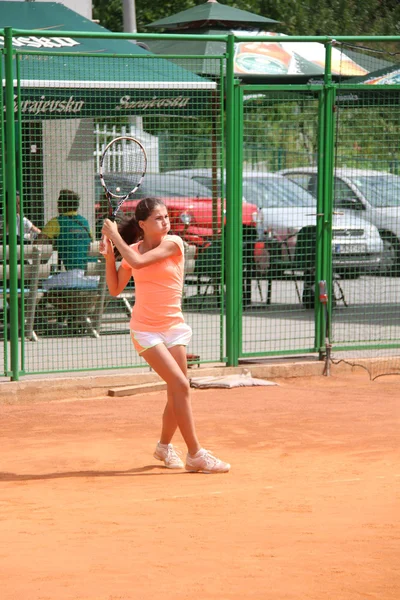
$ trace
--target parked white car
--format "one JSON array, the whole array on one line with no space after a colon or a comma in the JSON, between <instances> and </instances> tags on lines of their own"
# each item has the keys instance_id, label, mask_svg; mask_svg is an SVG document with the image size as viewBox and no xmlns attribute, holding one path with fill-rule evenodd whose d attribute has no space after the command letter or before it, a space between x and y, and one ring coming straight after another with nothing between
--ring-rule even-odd
<instances>
[{"instance_id":1,"label":"parked white car","mask_svg":"<svg viewBox=\"0 0 400 600\"><path fill-rule=\"evenodd\" d=\"M315 249L316 198L298 184L279 174L267 172L243 172L243 196L247 201L260 207L257 220L257 228L259 239L265 242L271 253L270 262L277 274L286 270L304 270L315 257L312 253ZM377 228L354 212L344 210L333 216L333 231L332 248L333 266L336 273L348 277L358 277L360 273L373 271L381 268L384 262L384 245ZM191 178L210 188L212 184L211 169L179 170L180 174ZM298 236L302 229L302 256L296 249ZM304 233L309 236L304 245Z\"/></svg>"},{"instance_id":2,"label":"parked white car","mask_svg":"<svg viewBox=\"0 0 400 600\"><path fill-rule=\"evenodd\" d=\"M349 213L356 214L367 220L376 226L384 242L385 248L386 263L393 274L400 274L400 176L383 171L342 168L337 168L334 174L334 206L336 211L345 211ZM283 176L300 185L315 197L317 196L317 167L305 167L301 168L286 169L278 172Z\"/></svg>"}]
</instances>

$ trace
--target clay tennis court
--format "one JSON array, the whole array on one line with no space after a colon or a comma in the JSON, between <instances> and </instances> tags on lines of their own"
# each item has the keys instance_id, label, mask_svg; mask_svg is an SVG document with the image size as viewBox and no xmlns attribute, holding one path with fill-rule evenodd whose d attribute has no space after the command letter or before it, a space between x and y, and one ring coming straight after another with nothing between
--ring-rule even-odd
<instances>
[{"instance_id":1,"label":"clay tennis court","mask_svg":"<svg viewBox=\"0 0 400 600\"><path fill-rule=\"evenodd\" d=\"M185 600L239 600L243 599L278 600L398 600L400 596L400 550L399 377L384 377L371 383L365 373L279 380L277 387L238 388L231 390L193 390L193 404L202 444L233 465L229 475L202 475L168 470L152 458L165 396L157 392L132 397L34 403L34 397L21 404L1 406L0 505L0 587L2 600Z\"/></svg>"}]
</instances>

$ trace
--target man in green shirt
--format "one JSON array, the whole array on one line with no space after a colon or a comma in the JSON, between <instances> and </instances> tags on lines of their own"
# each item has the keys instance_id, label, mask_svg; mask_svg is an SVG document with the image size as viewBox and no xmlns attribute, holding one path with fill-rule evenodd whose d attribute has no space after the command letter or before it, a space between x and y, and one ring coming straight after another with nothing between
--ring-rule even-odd
<instances>
[{"instance_id":1,"label":"man in green shirt","mask_svg":"<svg viewBox=\"0 0 400 600\"><path fill-rule=\"evenodd\" d=\"M58 255L58 272L42 282L42 287L46 292L38 305L35 318L35 324L41 333L47 334L54 329L53 319L55 310L57 313L56 333L62 335L81 332L87 330L90 312L93 307L93 295L87 290L96 290L99 282L99 276L87 276L85 273L89 259L89 251L92 237L88 221L82 216L78 214L80 196L72 190L64 189L60 191L58 202L58 209L59 215L49 220L43 228L37 239L37 243L45 243L50 240Z\"/></svg>"},{"instance_id":2,"label":"man in green shirt","mask_svg":"<svg viewBox=\"0 0 400 600\"><path fill-rule=\"evenodd\" d=\"M71 190L64 189L60 191L58 202L58 207L59 215L49 220L43 228L38 240L43 242L49 239L58 253L59 267L61 262L66 271L74 270L86 271L88 260L88 253L92 236L88 221L82 216L78 214L79 202L79 195Z\"/></svg>"}]
</instances>

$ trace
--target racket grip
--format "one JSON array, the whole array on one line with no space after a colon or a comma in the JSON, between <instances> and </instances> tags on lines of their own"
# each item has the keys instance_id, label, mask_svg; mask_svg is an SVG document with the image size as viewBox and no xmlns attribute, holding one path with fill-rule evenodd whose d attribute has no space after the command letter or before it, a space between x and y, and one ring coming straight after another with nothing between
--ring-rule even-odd
<instances>
[{"instance_id":1,"label":"racket grip","mask_svg":"<svg viewBox=\"0 0 400 600\"><path fill-rule=\"evenodd\" d=\"M99 250L100 254L105 255L106 255L107 239L103 234L99 245Z\"/></svg>"},{"instance_id":2,"label":"racket grip","mask_svg":"<svg viewBox=\"0 0 400 600\"><path fill-rule=\"evenodd\" d=\"M107 240L106 236L102 235L101 240L99 246L99 251L104 257L106 254ZM115 221L115 215L112 213L110 213L107 218L112 221Z\"/></svg>"}]
</instances>

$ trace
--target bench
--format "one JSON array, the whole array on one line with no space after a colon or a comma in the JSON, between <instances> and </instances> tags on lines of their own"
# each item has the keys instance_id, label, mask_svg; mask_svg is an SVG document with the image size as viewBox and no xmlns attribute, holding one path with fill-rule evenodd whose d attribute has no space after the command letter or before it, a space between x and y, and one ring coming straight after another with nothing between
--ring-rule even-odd
<instances>
[{"instance_id":1,"label":"bench","mask_svg":"<svg viewBox=\"0 0 400 600\"><path fill-rule=\"evenodd\" d=\"M23 246L17 245L17 277L21 284L18 289L19 307L19 314L25 316L24 329L25 337L33 341L37 341L37 336L34 330L34 321L37 304L42 294L40 287L41 280L49 278L51 267L50 259L53 254L53 247L49 244L37 245L32 245L28 244ZM10 254L9 246L4 247L0 247L0 277L1 293L3 300L3 315L5 315L4 308L8 308L10 292L8 284L3 288L4 279L8 283L10 274L9 260ZM21 302L24 301L24 311L21 310Z\"/></svg>"},{"instance_id":2,"label":"bench","mask_svg":"<svg viewBox=\"0 0 400 600\"><path fill-rule=\"evenodd\" d=\"M99 241L91 242L88 255L89 260L85 276L97 277L98 281L91 281L92 287L80 287L81 281L77 282L77 287L71 287L70 281L66 287L58 286L53 287L47 286L41 297L36 309L35 322L39 334L55 337L59 335L68 334L88 333L94 337L99 338L99 332L107 289L105 277L105 260L99 252Z\"/></svg>"}]
</instances>

